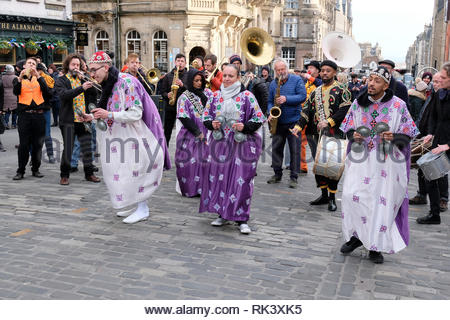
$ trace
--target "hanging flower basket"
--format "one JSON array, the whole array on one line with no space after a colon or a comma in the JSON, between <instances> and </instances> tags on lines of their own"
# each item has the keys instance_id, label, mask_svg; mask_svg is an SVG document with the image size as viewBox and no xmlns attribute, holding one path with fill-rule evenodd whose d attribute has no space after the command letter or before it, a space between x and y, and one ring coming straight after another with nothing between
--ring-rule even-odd
<instances>
[{"instance_id":1,"label":"hanging flower basket","mask_svg":"<svg viewBox=\"0 0 450 320\"><path fill-rule=\"evenodd\" d=\"M0 54L2 55L6 55L10 53L12 49L12 48L11 44L7 41L6 40L2 40L1 42L0 40Z\"/></svg>"},{"instance_id":2,"label":"hanging flower basket","mask_svg":"<svg viewBox=\"0 0 450 320\"><path fill-rule=\"evenodd\" d=\"M25 49L28 54L33 55L37 54L40 48L40 47L35 41L31 40L30 40L25 43Z\"/></svg>"},{"instance_id":3,"label":"hanging flower basket","mask_svg":"<svg viewBox=\"0 0 450 320\"><path fill-rule=\"evenodd\" d=\"M55 52L58 54L63 54L65 53L67 49L67 44L66 46L65 42L61 41L57 41L56 44L55 48Z\"/></svg>"}]
</instances>

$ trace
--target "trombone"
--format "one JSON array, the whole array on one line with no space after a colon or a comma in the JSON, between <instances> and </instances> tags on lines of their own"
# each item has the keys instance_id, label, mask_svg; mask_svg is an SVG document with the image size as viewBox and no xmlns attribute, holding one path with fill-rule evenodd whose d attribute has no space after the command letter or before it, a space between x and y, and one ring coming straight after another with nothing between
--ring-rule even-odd
<instances>
[{"instance_id":1,"label":"trombone","mask_svg":"<svg viewBox=\"0 0 450 320\"><path fill-rule=\"evenodd\" d=\"M224 57L220 63L221 64L217 64L216 67L210 74L206 79L206 88L210 88L211 86L211 82L214 77L216 73L222 66L222 65L228 61L229 63L229 58L225 57Z\"/></svg>"},{"instance_id":2,"label":"trombone","mask_svg":"<svg viewBox=\"0 0 450 320\"><path fill-rule=\"evenodd\" d=\"M92 83L94 88L98 90L101 94L102 93L102 89L101 86L96 80L80 71L75 69L71 72L77 74L85 81L93 82Z\"/></svg>"},{"instance_id":3,"label":"trombone","mask_svg":"<svg viewBox=\"0 0 450 320\"><path fill-rule=\"evenodd\" d=\"M155 68L148 69L141 65L141 66L138 70L137 74L140 78L145 84L147 86L151 93L151 95L155 95L156 91L157 83L159 82L161 75L161 73L159 69ZM155 89L153 89L147 84L150 83L154 85ZM145 76L145 77L140 73L141 69Z\"/></svg>"}]
</instances>

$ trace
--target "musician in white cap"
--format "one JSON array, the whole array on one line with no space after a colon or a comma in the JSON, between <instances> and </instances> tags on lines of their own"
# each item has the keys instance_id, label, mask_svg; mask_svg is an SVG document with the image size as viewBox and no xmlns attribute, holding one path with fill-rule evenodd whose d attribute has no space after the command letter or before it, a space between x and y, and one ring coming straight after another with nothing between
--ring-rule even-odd
<instances>
[{"instance_id":1,"label":"musician in white cap","mask_svg":"<svg viewBox=\"0 0 450 320\"><path fill-rule=\"evenodd\" d=\"M379 66L376 70L371 72L367 90L354 101L340 127L350 140L345 166L342 200L342 228L344 237L347 242L341 247L341 252L347 254L363 245L369 252L369 259L375 263L384 263L382 252L395 253L406 247L409 241L408 214L408 201L407 190L410 167L410 139L415 137L419 133L404 101L394 95L389 86L391 75L385 67Z\"/></svg>"},{"instance_id":2,"label":"musician in white cap","mask_svg":"<svg viewBox=\"0 0 450 320\"><path fill-rule=\"evenodd\" d=\"M113 66L110 57L104 52L100 51L94 54L89 61L89 68L91 75L102 86L102 94L97 108L92 111L96 119L104 119L107 123L106 131L98 131L99 148L104 179L109 191L113 208L123 210L116 214L120 217L126 217L122 222L130 224L145 220L149 217L149 209L147 201L160 184L162 177L163 167L170 168L169 158L161 120L155 105L138 79L129 74L121 73ZM132 210L124 210L130 206Z\"/></svg>"}]
</instances>

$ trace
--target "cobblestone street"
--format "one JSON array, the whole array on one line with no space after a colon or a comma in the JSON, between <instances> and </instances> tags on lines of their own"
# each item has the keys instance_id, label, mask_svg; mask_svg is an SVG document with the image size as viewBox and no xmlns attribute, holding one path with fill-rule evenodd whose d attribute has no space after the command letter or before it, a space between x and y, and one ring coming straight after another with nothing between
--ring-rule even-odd
<instances>
[{"instance_id":1,"label":"cobblestone street","mask_svg":"<svg viewBox=\"0 0 450 320\"><path fill-rule=\"evenodd\" d=\"M307 203L318 195L310 162L308 175L300 178L297 190L288 188L288 174L276 186L265 183L272 174L269 154L259 164L252 204L250 224L253 234L241 235L237 226L211 227L210 222L217 216L197 213L199 198L186 199L175 193L175 169L165 172L161 186L149 201L150 220L133 225L125 225L112 211L104 182L96 184L85 181L80 163L80 172L71 175L69 186L59 186L59 164L44 162L40 171L46 176L41 179L32 177L28 166L24 181L12 181L17 165L17 152L13 145L18 143L17 130L8 130L0 137L8 152L0 153L0 239L0 298L7 299L450 299L450 234L448 213L442 213L442 224L431 226L416 224L415 219L428 211L429 206L417 206L410 208L410 246L396 255L385 255L385 264L375 265L368 260L366 250L358 249L349 256L344 256L338 251L343 241L341 233L340 200L336 213L327 212L325 205L315 209ZM417 187L417 174L413 169L409 189L410 194L415 195ZM52 128L53 137L61 140L59 129ZM173 159L174 145L172 140L171 153Z\"/></svg>"}]
</instances>

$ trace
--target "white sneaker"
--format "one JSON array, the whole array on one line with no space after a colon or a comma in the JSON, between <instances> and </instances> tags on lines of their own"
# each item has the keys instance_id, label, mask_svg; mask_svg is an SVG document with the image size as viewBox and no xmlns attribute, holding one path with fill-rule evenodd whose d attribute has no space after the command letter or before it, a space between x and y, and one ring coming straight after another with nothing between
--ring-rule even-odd
<instances>
[{"instance_id":1,"label":"white sneaker","mask_svg":"<svg viewBox=\"0 0 450 320\"><path fill-rule=\"evenodd\" d=\"M127 210L117 212L116 215L118 217L127 217L133 213L136 209L132 208Z\"/></svg>"},{"instance_id":2,"label":"white sneaker","mask_svg":"<svg viewBox=\"0 0 450 320\"><path fill-rule=\"evenodd\" d=\"M251 230L249 226L247 225L249 224L242 223L240 226L240 232L243 234L250 234L251 232Z\"/></svg>"},{"instance_id":3,"label":"white sneaker","mask_svg":"<svg viewBox=\"0 0 450 320\"><path fill-rule=\"evenodd\" d=\"M224 219L220 217L219 217L210 223L212 224L210 225L215 226L220 226L224 225L224 224L227 220Z\"/></svg>"}]
</instances>

